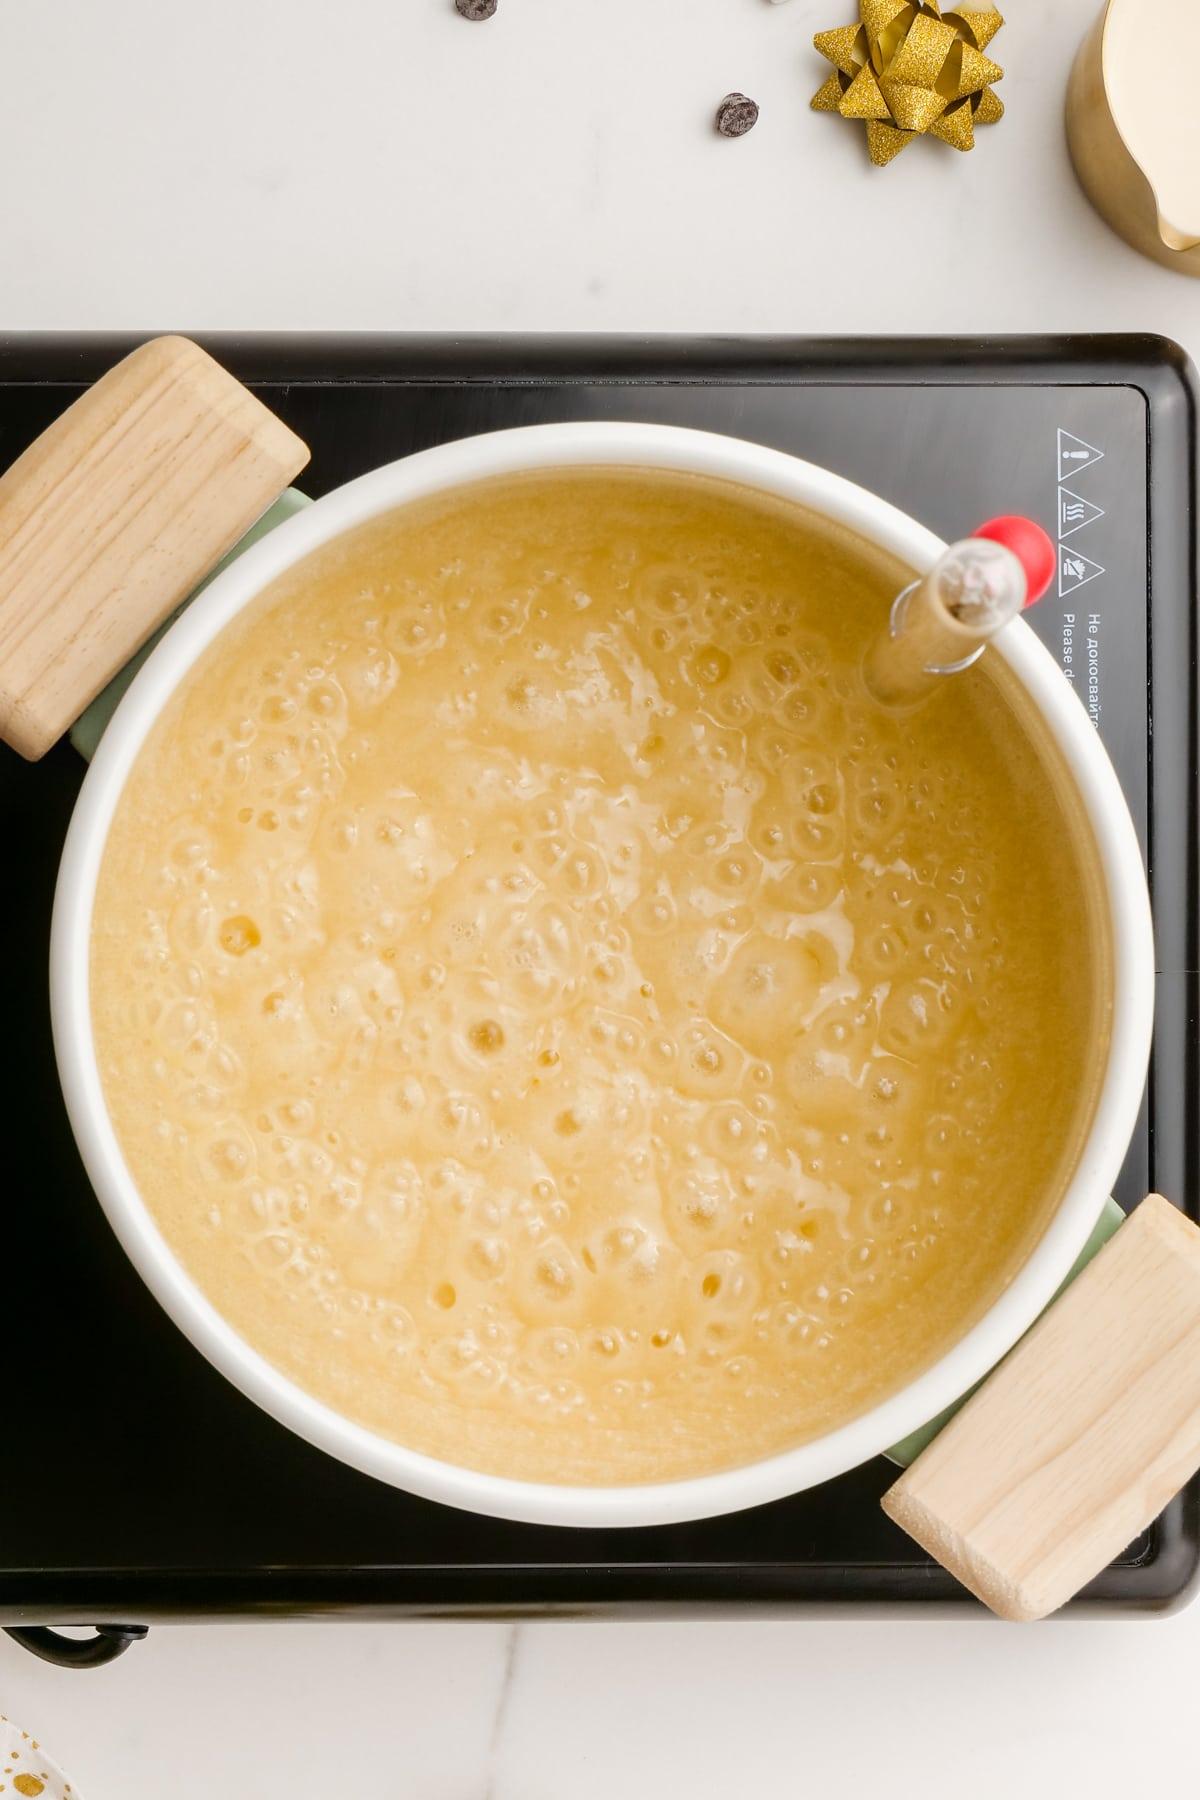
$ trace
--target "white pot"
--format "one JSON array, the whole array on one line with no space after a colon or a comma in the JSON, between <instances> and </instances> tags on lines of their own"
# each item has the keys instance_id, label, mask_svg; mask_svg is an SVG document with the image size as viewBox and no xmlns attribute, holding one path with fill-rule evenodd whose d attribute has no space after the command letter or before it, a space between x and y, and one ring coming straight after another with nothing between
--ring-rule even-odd
<instances>
[{"instance_id":1,"label":"white pot","mask_svg":"<svg viewBox=\"0 0 1200 1800\"><path fill-rule=\"evenodd\" d=\"M1003 630L989 653L1004 658L1026 689L1069 766L1099 854L1114 947L1112 1038L1093 1124L1060 1205L1020 1272L982 1319L917 1379L851 1423L785 1453L719 1473L659 1484L593 1487L527 1483L454 1466L415 1452L355 1424L307 1394L250 1347L216 1311L175 1257L143 1202L122 1154L105 1105L92 1030L89 1001L89 943L95 890L107 834L127 776L163 706L202 652L241 608L292 565L341 533L400 504L487 477L546 467L618 465L682 471L722 478L801 504L854 531L917 572L930 567L945 547L929 530L868 492L821 468L755 444L707 433L641 424L581 423L534 426L450 443L391 464L327 495L251 548L195 601L148 659L112 719L80 793L65 845L54 906L50 971L54 1039L69 1115L92 1184L124 1249L165 1310L219 1370L275 1418L342 1461L399 1487L449 1505L516 1520L587 1527L634 1526L695 1519L765 1503L836 1476L911 1432L960 1396L1001 1358L1054 1296L1093 1228L1127 1149L1142 1095L1152 1024L1154 958L1147 888L1134 829L1117 779L1096 732L1049 653L1021 620Z\"/></svg>"}]
</instances>

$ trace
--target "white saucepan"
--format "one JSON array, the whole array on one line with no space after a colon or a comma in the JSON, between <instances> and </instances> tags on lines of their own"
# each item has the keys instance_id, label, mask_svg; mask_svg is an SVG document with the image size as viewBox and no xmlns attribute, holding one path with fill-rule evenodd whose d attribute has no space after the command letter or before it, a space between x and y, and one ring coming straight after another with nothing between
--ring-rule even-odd
<instances>
[{"instance_id":1,"label":"white saucepan","mask_svg":"<svg viewBox=\"0 0 1200 1800\"><path fill-rule=\"evenodd\" d=\"M933 1367L853 1422L783 1454L706 1476L657 1484L602 1487L536 1484L501 1478L423 1456L357 1425L311 1397L254 1351L214 1309L175 1257L143 1202L121 1152L104 1100L89 1008L89 944L94 898L106 837L126 779L161 709L206 647L242 608L287 569L338 535L400 504L486 478L534 469L608 465L695 472L790 500L848 528L919 573L930 567L946 546L929 531L868 491L813 465L742 440L649 424L591 423L537 425L447 444L379 469L331 493L269 534L215 580L176 623L146 662L115 713L84 783L65 844L54 909L51 951L51 994L55 1045L70 1118L94 1189L127 1253L166 1311L219 1370L274 1417L329 1453L375 1477L440 1502L506 1518L572 1526L630 1526L686 1520L754 1506L826 1480L879 1453L948 1406L1003 1357L1061 1285L1099 1217L1133 1131L1148 1061L1153 1003L1154 959L1147 887L1134 829L1117 779L1095 730L1049 653L1020 619L1003 629L989 654L1005 660L1031 700L1067 766L1097 853L1113 953L1111 1036L1094 1118L1062 1200L1023 1267L990 1309Z\"/></svg>"}]
</instances>

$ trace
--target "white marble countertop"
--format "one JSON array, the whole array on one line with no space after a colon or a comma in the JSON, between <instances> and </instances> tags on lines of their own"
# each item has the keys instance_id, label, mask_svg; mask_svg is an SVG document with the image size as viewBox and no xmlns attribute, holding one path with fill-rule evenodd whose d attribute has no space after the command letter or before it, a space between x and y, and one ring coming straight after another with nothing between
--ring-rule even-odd
<instances>
[{"instance_id":1,"label":"white marble countertop","mask_svg":"<svg viewBox=\"0 0 1200 1800\"><path fill-rule=\"evenodd\" d=\"M966 160L941 145L915 145L886 172L870 168L851 128L807 109L822 72L810 34L850 18L854 0L505 0L487 26L464 24L446 0L211 0L188 10L156 0L62 1L1 11L0 328L624 330L829 333L1144 330L1169 334L1200 355L1200 284L1137 259L1091 213L1069 173L1060 120L1069 60L1100 0L1010 0L1011 21L994 45L1009 113ZM423 1800L673 1800L815 1791L832 1800L881 1785L934 1800L1045 1800L1083 1779L1093 1798L1196 1788L1200 1607L1166 1620L1005 1628L983 1622L289 1625L162 1627L114 1667L80 1677L41 1666L0 1638L0 1708L45 1741L88 1800L208 1800L218 1794ZM716 100L738 87L762 104L760 125L741 142L720 141L708 127Z\"/></svg>"}]
</instances>

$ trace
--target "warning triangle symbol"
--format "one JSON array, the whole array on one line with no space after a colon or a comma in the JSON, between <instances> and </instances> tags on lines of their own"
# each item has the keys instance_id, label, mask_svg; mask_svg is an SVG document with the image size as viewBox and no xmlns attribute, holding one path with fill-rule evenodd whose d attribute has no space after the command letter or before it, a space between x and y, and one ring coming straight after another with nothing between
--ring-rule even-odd
<instances>
[{"instance_id":1,"label":"warning triangle symbol","mask_svg":"<svg viewBox=\"0 0 1200 1800\"><path fill-rule=\"evenodd\" d=\"M1059 563L1058 592L1060 597L1066 597L1093 579L1105 573L1103 566L1069 546L1059 543Z\"/></svg>"},{"instance_id":2,"label":"warning triangle symbol","mask_svg":"<svg viewBox=\"0 0 1200 1800\"><path fill-rule=\"evenodd\" d=\"M1058 489L1058 537L1063 539L1103 516L1105 510L1064 486Z\"/></svg>"},{"instance_id":3,"label":"warning triangle symbol","mask_svg":"<svg viewBox=\"0 0 1200 1800\"><path fill-rule=\"evenodd\" d=\"M1060 427L1057 432L1058 480L1061 484L1089 468L1102 459L1104 452Z\"/></svg>"}]
</instances>

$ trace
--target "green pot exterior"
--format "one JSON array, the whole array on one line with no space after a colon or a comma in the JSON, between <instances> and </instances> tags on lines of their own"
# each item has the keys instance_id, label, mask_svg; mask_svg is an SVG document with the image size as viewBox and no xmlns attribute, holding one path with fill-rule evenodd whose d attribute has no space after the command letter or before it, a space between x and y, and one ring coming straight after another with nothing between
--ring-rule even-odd
<instances>
[{"instance_id":1,"label":"green pot exterior","mask_svg":"<svg viewBox=\"0 0 1200 1800\"><path fill-rule=\"evenodd\" d=\"M930 1421L884 1452L888 1459L906 1469L978 1388L982 1381ZM1056 1293L1051 1305L1113 1235L1125 1219L1125 1214L1115 1201L1109 1198L1093 1231L1069 1274Z\"/></svg>"}]
</instances>

